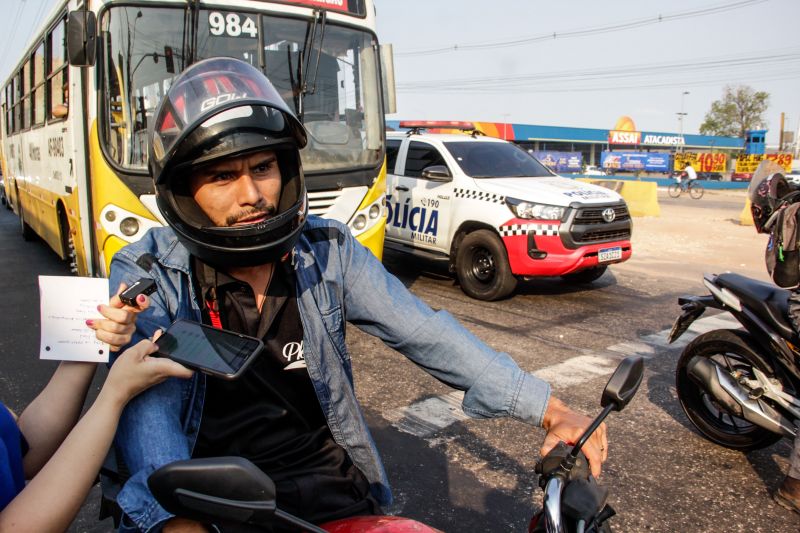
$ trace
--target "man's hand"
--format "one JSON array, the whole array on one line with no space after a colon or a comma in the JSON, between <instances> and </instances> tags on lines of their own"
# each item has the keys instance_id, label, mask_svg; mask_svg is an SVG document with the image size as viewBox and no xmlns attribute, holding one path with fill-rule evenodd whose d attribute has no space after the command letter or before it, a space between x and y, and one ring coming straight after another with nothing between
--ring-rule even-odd
<instances>
[{"instance_id":1,"label":"man's hand","mask_svg":"<svg viewBox=\"0 0 800 533\"><path fill-rule=\"evenodd\" d=\"M120 300L119 294L128 288L126 284L122 283L117 292L110 300L108 305L99 305L98 310L106 319L86 320L87 326L94 330L97 339L110 345L110 351L117 351L131 341L135 328L136 315L149 307L150 299L145 295L141 294L136 298L137 307L128 306Z\"/></svg>"},{"instance_id":2,"label":"man's hand","mask_svg":"<svg viewBox=\"0 0 800 533\"><path fill-rule=\"evenodd\" d=\"M545 456L561 441L568 443L575 443L591 423L592 419L573 411L557 398L551 397L543 421L543 427L548 431L540 451L541 456ZM603 422L592 435L582 449L589 462L592 474L596 478L600 476L602 464L607 458L608 445L606 434L606 426Z\"/></svg>"}]
</instances>

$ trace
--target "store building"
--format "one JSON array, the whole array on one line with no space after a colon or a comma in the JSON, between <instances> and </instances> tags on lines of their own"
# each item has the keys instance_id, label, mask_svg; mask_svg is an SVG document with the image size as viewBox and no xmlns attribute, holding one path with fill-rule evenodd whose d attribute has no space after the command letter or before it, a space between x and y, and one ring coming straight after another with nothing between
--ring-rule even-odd
<instances>
[{"instance_id":1,"label":"store building","mask_svg":"<svg viewBox=\"0 0 800 533\"><path fill-rule=\"evenodd\" d=\"M564 154L569 153L580 154L583 166L590 165L601 166L604 152L671 154L680 152L721 153L726 155L726 160L730 161L745 150L744 138L636 130L634 123L629 117L621 117L614 129L600 129L508 123L474 122L476 128L488 135L512 141L537 154L551 152ZM399 129L399 121L389 120L385 122L390 129ZM662 160L673 161L671 157L661 157Z\"/></svg>"}]
</instances>

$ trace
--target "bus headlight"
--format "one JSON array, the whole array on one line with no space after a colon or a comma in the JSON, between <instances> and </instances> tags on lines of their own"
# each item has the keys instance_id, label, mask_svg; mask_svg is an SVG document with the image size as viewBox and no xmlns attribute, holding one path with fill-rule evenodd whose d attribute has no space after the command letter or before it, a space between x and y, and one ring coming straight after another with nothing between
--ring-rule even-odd
<instances>
[{"instance_id":1,"label":"bus headlight","mask_svg":"<svg viewBox=\"0 0 800 533\"><path fill-rule=\"evenodd\" d=\"M132 217L127 217L120 222L120 230L122 234L126 236L131 237L136 234L139 230L139 224L138 220Z\"/></svg>"},{"instance_id":2,"label":"bus headlight","mask_svg":"<svg viewBox=\"0 0 800 533\"><path fill-rule=\"evenodd\" d=\"M98 221L107 235L103 238L116 237L127 243L131 243L137 240L147 231L152 228L162 226L159 222L129 211L115 204L107 204L102 210L99 216Z\"/></svg>"},{"instance_id":3,"label":"bus headlight","mask_svg":"<svg viewBox=\"0 0 800 533\"><path fill-rule=\"evenodd\" d=\"M361 231L365 229L367 224L367 217L363 214L358 214L355 218L351 226L356 230Z\"/></svg>"},{"instance_id":4,"label":"bus headlight","mask_svg":"<svg viewBox=\"0 0 800 533\"><path fill-rule=\"evenodd\" d=\"M381 198L356 212L349 222L349 226L351 231L354 236L358 236L371 228L382 220L385 212L385 197L381 195Z\"/></svg>"}]
</instances>

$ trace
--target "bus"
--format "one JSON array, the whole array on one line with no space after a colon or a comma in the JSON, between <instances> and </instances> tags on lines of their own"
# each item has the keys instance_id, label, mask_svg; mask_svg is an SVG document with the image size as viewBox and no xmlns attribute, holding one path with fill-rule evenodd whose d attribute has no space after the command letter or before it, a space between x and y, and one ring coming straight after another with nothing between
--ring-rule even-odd
<instances>
[{"instance_id":1,"label":"bus","mask_svg":"<svg viewBox=\"0 0 800 533\"><path fill-rule=\"evenodd\" d=\"M375 31L375 12L372 0L230 0L224 3L199 0L59 0L2 87L0 122L4 186L9 203L19 217L22 236L29 240L39 236L81 276L107 276L111 257L122 247L139 239L147 230L165 223L156 205L154 188L147 170L147 134L156 106L176 75L193 62L218 55L239 58L261 69L308 129L309 143L302 153L311 213L346 223L357 239L381 259L385 226L385 151L384 112L393 112L394 100L391 46L379 46Z\"/></svg>"}]
</instances>

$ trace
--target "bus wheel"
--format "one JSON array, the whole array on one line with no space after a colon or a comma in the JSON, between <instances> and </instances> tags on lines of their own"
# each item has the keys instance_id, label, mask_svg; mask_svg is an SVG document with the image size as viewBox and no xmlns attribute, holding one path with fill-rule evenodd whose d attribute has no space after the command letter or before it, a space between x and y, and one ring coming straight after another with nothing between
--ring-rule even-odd
<instances>
[{"instance_id":1,"label":"bus wheel","mask_svg":"<svg viewBox=\"0 0 800 533\"><path fill-rule=\"evenodd\" d=\"M69 231L67 239L67 251L66 260L70 268L70 272L74 275L79 275L77 260L77 255L73 235Z\"/></svg>"},{"instance_id":2,"label":"bus wheel","mask_svg":"<svg viewBox=\"0 0 800 533\"><path fill-rule=\"evenodd\" d=\"M19 207L19 215L21 235L25 241L33 241L36 237L34 230L25 222L24 217L24 211L21 205Z\"/></svg>"},{"instance_id":3,"label":"bus wheel","mask_svg":"<svg viewBox=\"0 0 800 533\"><path fill-rule=\"evenodd\" d=\"M468 296L481 300L490 301L501 299L507 296L515 289L517 281L511 271L505 247L499 237L490 230L477 230L466 235L460 243L457 253L456 262L456 274L462 289Z\"/></svg>"},{"instance_id":4,"label":"bus wheel","mask_svg":"<svg viewBox=\"0 0 800 533\"><path fill-rule=\"evenodd\" d=\"M70 268L70 272L74 275L78 275L77 255L74 241L74 237L70 229L69 224L63 211L59 211L59 215L61 236L64 259Z\"/></svg>"}]
</instances>

